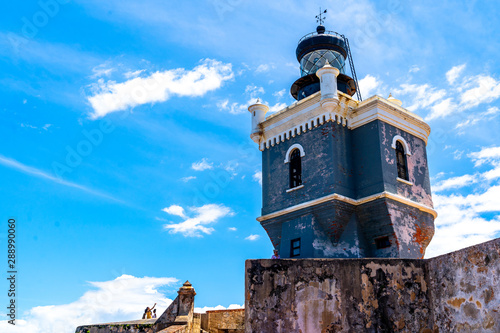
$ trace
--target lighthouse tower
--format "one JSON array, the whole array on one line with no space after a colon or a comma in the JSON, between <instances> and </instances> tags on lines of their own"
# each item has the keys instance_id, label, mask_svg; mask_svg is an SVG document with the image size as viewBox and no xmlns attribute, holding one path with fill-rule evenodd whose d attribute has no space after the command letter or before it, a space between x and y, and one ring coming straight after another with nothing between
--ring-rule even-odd
<instances>
[{"instance_id":1,"label":"lighthouse tower","mask_svg":"<svg viewBox=\"0 0 500 333\"><path fill-rule=\"evenodd\" d=\"M284 109L267 117L268 107L259 102L249 107L252 119L251 137L262 152L262 168L263 194L262 215L257 219L267 232L274 247L279 251L281 258L351 258L374 257L399 258L422 258L434 232L434 220L437 215L432 203L426 149L430 128L421 118L405 109L400 101L391 96L387 99L376 95L361 101L348 41L345 36L325 29L321 24L316 30L300 39L296 51L301 77L292 84L291 94L297 101ZM346 72L347 63L351 69L351 77Z\"/></svg>"}]
</instances>

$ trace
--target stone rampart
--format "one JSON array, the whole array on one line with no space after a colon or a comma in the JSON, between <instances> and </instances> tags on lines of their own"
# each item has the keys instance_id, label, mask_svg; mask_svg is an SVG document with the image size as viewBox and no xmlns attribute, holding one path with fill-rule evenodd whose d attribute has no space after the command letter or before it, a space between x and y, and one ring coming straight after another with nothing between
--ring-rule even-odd
<instances>
[{"instance_id":1,"label":"stone rampart","mask_svg":"<svg viewBox=\"0 0 500 333\"><path fill-rule=\"evenodd\" d=\"M500 332L500 291L498 285L500 274L500 238L492 241L428 260L408 259L319 259L246 260L245 332L285 332L289 333L330 332Z\"/></svg>"}]
</instances>

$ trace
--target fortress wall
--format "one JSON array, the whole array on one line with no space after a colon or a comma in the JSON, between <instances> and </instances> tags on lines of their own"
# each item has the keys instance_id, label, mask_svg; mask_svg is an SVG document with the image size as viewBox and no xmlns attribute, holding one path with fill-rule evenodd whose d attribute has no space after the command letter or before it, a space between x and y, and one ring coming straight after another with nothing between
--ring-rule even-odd
<instances>
[{"instance_id":1,"label":"fortress wall","mask_svg":"<svg viewBox=\"0 0 500 333\"><path fill-rule=\"evenodd\" d=\"M202 320L202 324L201 328L210 333L218 333L222 331L241 332L245 331L244 330L245 309L227 309L225 310L219 310L207 311L204 317L206 318L204 322Z\"/></svg>"},{"instance_id":2,"label":"fortress wall","mask_svg":"<svg viewBox=\"0 0 500 333\"><path fill-rule=\"evenodd\" d=\"M288 332L292 333L317 332L375 332L386 331L417 332L430 326L428 287L425 278L425 262L421 260L380 259L303 259L295 260L246 260L246 298L245 305L246 313L245 324L246 332Z\"/></svg>"},{"instance_id":3,"label":"fortress wall","mask_svg":"<svg viewBox=\"0 0 500 333\"><path fill-rule=\"evenodd\" d=\"M246 260L245 332L427 332L498 332L500 327L500 292L498 285L500 266L500 239L492 241L429 260L407 259L318 259Z\"/></svg>"},{"instance_id":4,"label":"fortress wall","mask_svg":"<svg viewBox=\"0 0 500 333\"><path fill-rule=\"evenodd\" d=\"M500 332L500 238L495 240L464 249L459 251L427 260L428 279L431 286L431 304L434 316L434 323L440 332Z\"/></svg>"}]
</instances>

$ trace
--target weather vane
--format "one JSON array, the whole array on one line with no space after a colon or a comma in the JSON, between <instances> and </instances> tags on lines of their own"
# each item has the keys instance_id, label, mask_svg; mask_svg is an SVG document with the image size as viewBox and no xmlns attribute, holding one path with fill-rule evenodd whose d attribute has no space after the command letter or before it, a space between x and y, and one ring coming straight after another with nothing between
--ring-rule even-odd
<instances>
[{"instance_id":1,"label":"weather vane","mask_svg":"<svg viewBox=\"0 0 500 333\"><path fill-rule=\"evenodd\" d=\"M319 15L316 16L316 19L319 24L319 25L323 25L323 23L326 18L324 16L327 12L326 8L323 12L321 9L321 8L320 6L320 11Z\"/></svg>"}]
</instances>

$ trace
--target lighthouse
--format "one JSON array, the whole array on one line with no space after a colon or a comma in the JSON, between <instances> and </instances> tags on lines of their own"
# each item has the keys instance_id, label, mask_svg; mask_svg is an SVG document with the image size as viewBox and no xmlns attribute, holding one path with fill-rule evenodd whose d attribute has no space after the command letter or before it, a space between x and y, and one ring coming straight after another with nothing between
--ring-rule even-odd
<instances>
[{"instance_id":1,"label":"lighthouse","mask_svg":"<svg viewBox=\"0 0 500 333\"><path fill-rule=\"evenodd\" d=\"M421 117L405 109L402 102L391 96L387 99L376 95L362 101L348 40L343 34L326 30L321 21L315 32L306 35L299 40L296 51L301 76L291 85L290 93L297 101L278 112L267 115L269 107L259 102L248 108L252 118L251 137L262 153L262 209L259 221L282 258L422 258L434 232L434 220L437 214L433 207L430 184L426 149L430 128Z\"/></svg>"}]
</instances>

